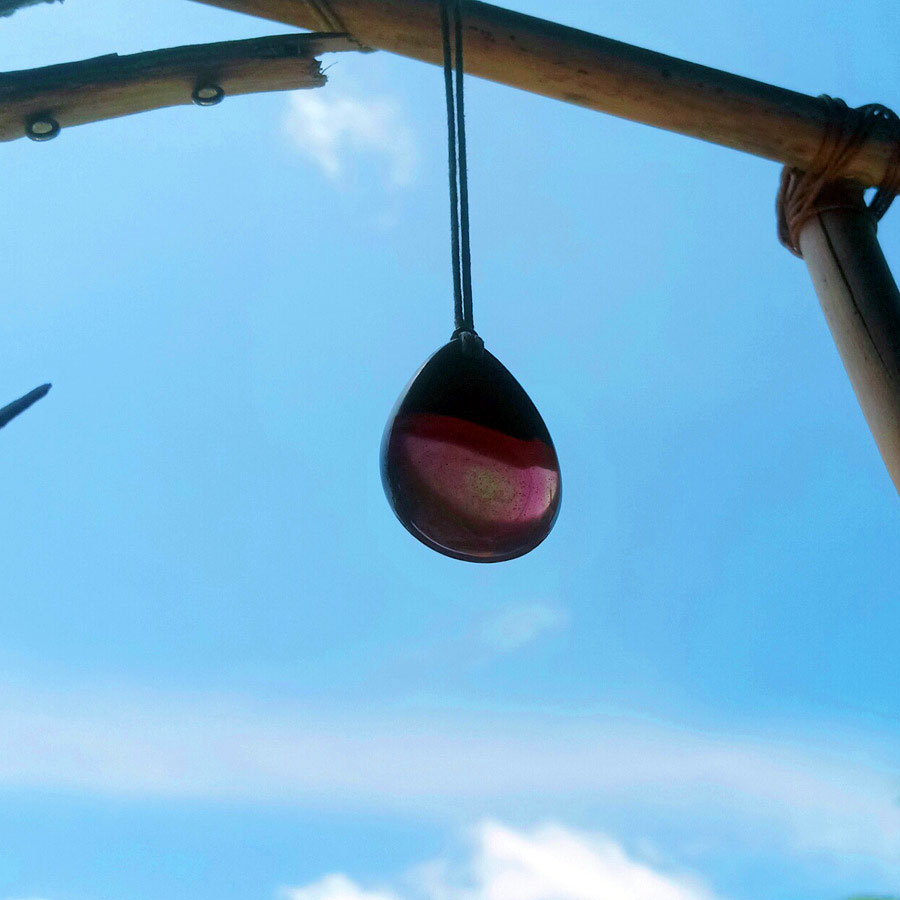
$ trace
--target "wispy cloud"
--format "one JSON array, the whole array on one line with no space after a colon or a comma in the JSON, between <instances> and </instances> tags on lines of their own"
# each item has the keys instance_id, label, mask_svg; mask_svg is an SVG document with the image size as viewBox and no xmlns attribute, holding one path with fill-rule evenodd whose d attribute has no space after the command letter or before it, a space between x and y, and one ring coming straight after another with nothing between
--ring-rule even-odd
<instances>
[{"instance_id":1,"label":"wispy cloud","mask_svg":"<svg viewBox=\"0 0 900 900\"><path fill-rule=\"evenodd\" d=\"M496 822L487 822L476 828L468 855L460 864L441 859L429 861L401 878L402 887L368 890L342 874L332 874L306 886L285 888L280 892L282 900L406 900L411 897L433 900L619 900L712 900L713 894L695 878L679 873L665 873L629 856L620 845L606 836L576 831L552 823L530 831L520 831Z\"/></svg>"},{"instance_id":2,"label":"wispy cloud","mask_svg":"<svg viewBox=\"0 0 900 900\"><path fill-rule=\"evenodd\" d=\"M391 98L354 96L330 86L326 91L298 91L290 94L284 120L285 131L295 146L310 159L330 178L336 180L344 176L351 158L367 155L382 159L386 166L387 181L393 187L404 187L414 180L418 168L419 154L416 139L397 102Z\"/></svg>"},{"instance_id":3,"label":"wispy cloud","mask_svg":"<svg viewBox=\"0 0 900 900\"><path fill-rule=\"evenodd\" d=\"M303 887L285 887L279 893L280 900L398 900L397 895L390 891L382 890L366 890L345 875L341 874L330 874L315 882Z\"/></svg>"},{"instance_id":4,"label":"wispy cloud","mask_svg":"<svg viewBox=\"0 0 900 900\"><path fill-rule=\"evenodd\" d=\"M686 819L716 840L721 820L751 843L761 840L802 853L853 856L900 872L900 813L896 801L900 775L893 755L858 737L847 743L853 750L839 754L834 729L821 741L813 733L748 737L694 731L612 715L465 714L358 711L325 714L300 707L245 703L232 698L130 695L96 692L22 692L0 685L0 785L140 796L184 797L352 809L401 809L427 815L439 810L472 816L490 810L499 815L539 814L586 803L607 809L624 809L649 821Z\"/></svg>"},{"instance_id":5,"label":"wispy cloud","mask_svg":"<svg viewBox=\"0 0 900 900\"><path fill-rule=\"evenodd\" d=\"M483 622L480 631L480 639L488 647L499 652L509 652L520 648L532 642L545 633L562 627L567 622L567 617L563 610L556 606L540 602L529 602L515 605L490 617Z\"/></svg>"}]
</instances>

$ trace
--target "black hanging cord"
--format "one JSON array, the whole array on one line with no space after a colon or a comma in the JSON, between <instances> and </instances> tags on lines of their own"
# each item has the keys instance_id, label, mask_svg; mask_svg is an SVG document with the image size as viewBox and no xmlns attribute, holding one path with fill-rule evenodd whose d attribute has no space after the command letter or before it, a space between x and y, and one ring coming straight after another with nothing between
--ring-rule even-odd
<instances>
[{"instance_id":1,"label":"black hanging cord","mask_svg":"<svg viewBox=\"0 0 900 900\"><path fill-rule=\"evenodd\" d=\"M472 301L471 261L469 231L468 193L463 84L464 69L461 0L440 0L447 116L449 184L451 211L451 243L453 262L455 332L474 332ZM453 20L453 42L455 46L451 48L451 16ZM453 74L455 59L455 86Z\"/></svg>"}]
</instances>

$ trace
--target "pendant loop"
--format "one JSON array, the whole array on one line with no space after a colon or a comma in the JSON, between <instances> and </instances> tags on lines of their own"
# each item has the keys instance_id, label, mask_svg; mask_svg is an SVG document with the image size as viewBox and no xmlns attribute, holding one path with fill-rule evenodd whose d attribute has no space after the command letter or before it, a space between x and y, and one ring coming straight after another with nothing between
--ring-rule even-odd
<instances>
[{"instance_id":1,"label":"pendant loop","mask_svg":"<svg viewBox=\"0 0 900 900\"><path fill-rule=\"evenodd\" d=\"M484 352L484 341L475 331L464 328L461 328L454 331L451 340L459 341L463 355L476 359L480 359Z\"/></svg>"}]
</instances>

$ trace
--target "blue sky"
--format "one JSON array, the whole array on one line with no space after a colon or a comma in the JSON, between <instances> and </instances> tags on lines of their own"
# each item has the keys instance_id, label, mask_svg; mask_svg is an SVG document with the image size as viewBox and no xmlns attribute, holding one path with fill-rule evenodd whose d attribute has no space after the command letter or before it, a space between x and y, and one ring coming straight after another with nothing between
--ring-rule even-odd
<instances>
[{"instance_id":1,"label":"blue sky","mask_svg":"<svg viewBox=\"0 0 900 900\"><path fill-rule=\"evenodd\" d=\"M804 266L776 243L777 164L472 79L467 86L476 324L486 343L526 387L551 428L563 469L565 497L553 535L525 559L474 567L430 553L397 524L381 492L377 453L384 421L409 375L452 331L442 86L439 70L381 53L328 58L330 84L320 91L232 98L212 109L182 107L70 130L49 144L4 143L6 302L0 328L3 403L49 379L54 391L0 435L0 560L0 899L5 900L646 900L838 900L860 890L895 894L900 883L900 727L897 717L900 507L842 368ZM518 0L515 8L790 88L900 108L899 18L890 0L673 4ZM70 0L25 10L3 21L4 69L289 30L185 1ZM896 209L879 228L887 257L900 264Z\"/></svg>"}]
</instances>

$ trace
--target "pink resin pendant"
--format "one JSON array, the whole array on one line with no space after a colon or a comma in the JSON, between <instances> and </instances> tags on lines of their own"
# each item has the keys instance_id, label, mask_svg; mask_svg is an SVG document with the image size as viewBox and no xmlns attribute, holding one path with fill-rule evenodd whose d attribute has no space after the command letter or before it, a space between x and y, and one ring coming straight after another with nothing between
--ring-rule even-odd
<instances>
[{"instance_id":1,"label":"pink resin pendant","mask_svg":"<svg viewBox=\"0 0 900 900\"><path fill-rule=\"evenodd\" d=\"M560 467L551 437L535 405L509 371L488 351L474 333L464 333L437 351L425 364L403 392L387 424L381 446L381 474L386 495L400 522L421 542L446 555L471 562L495 562L516 558L535 548L549 534L557 516L561 495Z\"/></svg>"}]
</instances>

